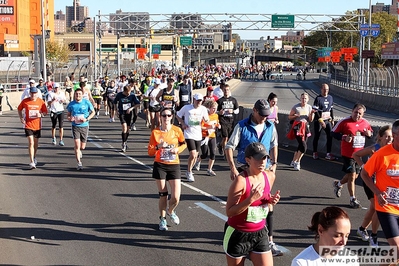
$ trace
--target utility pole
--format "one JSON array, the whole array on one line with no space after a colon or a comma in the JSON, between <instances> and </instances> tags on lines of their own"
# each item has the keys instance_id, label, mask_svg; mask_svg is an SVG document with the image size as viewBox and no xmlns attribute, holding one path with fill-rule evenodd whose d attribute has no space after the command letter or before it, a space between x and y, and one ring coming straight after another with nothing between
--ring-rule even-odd
<instances>
[{"instance_id":1,"label":"utility pole","mask_svg":"<svg viewBox=\"0 0 399 266\"><path fill-rule=\"evenodd\" d=\"M42 35L41 44L41 62L43 77L42 77L45 82L47 81L47 77L46 60L46 49L45 45L46 37L45 25L44 12L44 0L41 0L41 17L42 15L41 22Z\"/></svg>"}]
</instances>

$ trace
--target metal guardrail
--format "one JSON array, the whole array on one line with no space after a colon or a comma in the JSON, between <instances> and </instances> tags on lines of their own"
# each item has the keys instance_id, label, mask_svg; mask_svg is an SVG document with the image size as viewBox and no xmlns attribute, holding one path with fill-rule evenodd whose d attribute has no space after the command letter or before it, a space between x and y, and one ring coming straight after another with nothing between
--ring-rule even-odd
<instances>
[{"instance_id":1,"label":"metal guardrail","mask_svg":"<svg viewBox=\"0 0 399 266\"><path fill-rule=\"evenodd\" d=\"M369 85L366 84L367 77L366 76L367 70L365 68L362 74L359 67L354 66L346 69L338 69L334 67L328 77L321 77L333 85L335 85L352 90L379 95L393 97L399 97L399 66L395 66L382 68L370 68L369 81Z\"/></svg>"}]
</instances>

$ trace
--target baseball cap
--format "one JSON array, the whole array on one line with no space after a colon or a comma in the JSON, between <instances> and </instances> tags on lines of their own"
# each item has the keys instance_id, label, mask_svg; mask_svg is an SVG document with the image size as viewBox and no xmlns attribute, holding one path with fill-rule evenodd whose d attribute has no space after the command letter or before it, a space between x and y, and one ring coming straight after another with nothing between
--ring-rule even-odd
<instances>
[{"instance_id":1,"label":"baseball cap","mask_svg":"<svg viewBox=\"0 0 399 266\"><path fill-rule=\"evenodd\" d=\"M160 85L161 84L161 80L158 78L157 77L154 81L155 84Z\"/></svg>"},{"instance_id":2,"label":"baseball cap","mask_svg":"<svg viewBox=\"0 0 399 266\"><path fill-rule=\"evenodd\" d=\"M270 107L266 100L262 99L258 99L255 104L254 107L258 112L260 115L265 117L270 115Z\"/></svg>"},{"instance_id":3,"label":"baseball cap","mask_svg":"<svg viewBox=\"0 0 399 266\"><path fill-rule=\"evenodd\" d=\"M31 87L30 89L30 93L37 93L38 92L38 88L36 87Z\"/></svg>"},{"instance_id":4,"label":"baseball cap","mask_svg":"<svg viewBox=\"0 0 399 266\"><path fill-rule=\"evenodd\" d=\"M29 83L35 83L35 80L31 79L30 78Z\"/></svg>"},{"instance_id":5,"label":"baseball cap","mask_svg":"<svg viewBox=\"0 0 399 266\"><path fill-rule=\"evenodd\" d=\"M247 147L245 149L245 157L247 158L252 157L256 160L260 160L266 158L264 157L269 156L269 154L267 150L263 144L259 142L254 142L247 145Z\"/></svg>"},{"instance_id":6,"label":"baseball cap","mask_svg":"<svg viewBox=\"0 0 399 266\"><path fill-rule=\"evenodd\" d=\"M213 91L214 89L210 84L207 88L207 91Z\"/></svg>"},{"instance_id":7,"label":"baseball cap","mask_svg":"<svg viewBox=\"0 0 399 266\"><path fill-rule=\"evenodd\" d=\"M54 88L60 88L60 84L59 83L55 83L54 86Z\"/></svg>"},{"instance_id":8,"label":"baseball cap","mask_svg":"<svg viewBox=\"0 0 399 266\"><path fill-rule=\"evenodd\" d=\"M196 100L203 100L203 95L199 93L196 93L193 98Z\"/></svg>"}]
</instances>

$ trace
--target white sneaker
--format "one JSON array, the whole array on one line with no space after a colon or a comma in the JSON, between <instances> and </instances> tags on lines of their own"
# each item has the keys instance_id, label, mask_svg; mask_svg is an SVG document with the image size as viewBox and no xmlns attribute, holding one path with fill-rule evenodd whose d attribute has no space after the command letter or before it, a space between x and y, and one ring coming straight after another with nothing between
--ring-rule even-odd
<instances>
[{"instance_id":1,"label":"white sneaker","mask_svg":"<svg viewBox=\"0 0 399 266\"><path fill-rule=\"evenodd\" d=\"M290 166L293 167L294 167L296 162L292 161L291 160Z\"/></svg>"},{"instance_id":2,"label":"white sneaker","mask_svg":"<svg viewBox=\"0 0 399 266\"><path fill-rule=\"evenodd\" d=\"M186 178L188 182L194 182L195 180L194 176L193 176L192 172L188 172L187 170L186 174Z\"/></svg>"},{"instance_id":3,"label":"white sneaker","mask_svg":"<svg viewBox=\"0 0 399 266\"><path fill-rule=\"evenodd\" d=\"M294 170L299 171L300 171L301 167L300 168L300 163L298 162L297 161L294 165Z\"/></svg>"},{"instance_id":4,"label":"white sneaker","mask_svg":"<svg viewBox=\"0 0 399 266\"><path fill-rule=\"evenodd\" d=\"M112 123L112 118L110 118L109 121L109 123Z\"/></svg>"},{"instance_id":5,"label":"white sneaker","mask_svg":"<svg viewBox=\"0 0 399 266\"><path fill-rule=\"evenodd\" d=\"M3 115L2 111L0 111L0 115Z\"/></svg>"},{"instance_id":6,"label":"white sneaker","mask_svg":"<svg viewBox=\"0 0 399 266\"><path fill-rule=\"evenodd\" d=\"M122 142L122 147L121 151L124 152L126 152L127 146L128 145L124 142L123 144Z\"/></svg>"},{"instance_id":7,"label":"white sneaker","mask_svg":"<svg viewBox=\"0 0 399 266\"><path fill-rule=\"evenodd\" d=\"M172 212L170 215L167 211L167 214L170 218L172 222L176 225L179 225L180 224L180 220L178 216L177 216L175 212Z\"/></svg>"},{"instance_id":8,"label":"white sneaker","mask_svg":"<svg viewBox=\"0 0 399 266\"><path fill-rule=\"evenodd\" d=\"M37 165L37 161L35 157L34 160L34 164Z\"/></svg>"},{"instance_id":9,"label":"white sneaker","mask_svg":"<svg viewBox=\"0 0 399 266\"><path fill-rule=\"evenodd\" d=\"M78 162L77 165L77 170L83 170L83 166L81 162Z\"/></svg>"},{"instance_id":10,"label":"white sneaker","mask_svg":"<svg viewBox=\"0 0 399 266\"><path fill-rule=\"evenodd\" d=\"M362 230L359 229L361 228L358 228L357 233L358 236L361 237L362 241L365 241L366 242L370 240L370 238L368 234L367 230L362 231Z\"/></svg>"},{"instance_id":11,"label":"white sneaker","mask_svg":"<svg viewBox=\"0 0 399 266\"><path fill-rule=\"evenodd\" d=\"M131 130L136 131L137 130L134 122L131 126Z\"/></svg>"},{"instance_id":12,"label":"white sneaker","mask_svg":"<svg viewBox=\"0 0 399 266\"><path fill-rule=\"evenodd\" d=\"M95 115L95 119L98 119L98 115Z\"/></svg>"},{"instance_id":13,"label":"white sneaker","mask_svg":"<svg viewBox=\"0 0 399 266\"><path fill-rule=\"evenodd\" d=\"M32 169L36 169L36 164L34 162L29 164L31 170Z\"/></svg>"}]
</instances>

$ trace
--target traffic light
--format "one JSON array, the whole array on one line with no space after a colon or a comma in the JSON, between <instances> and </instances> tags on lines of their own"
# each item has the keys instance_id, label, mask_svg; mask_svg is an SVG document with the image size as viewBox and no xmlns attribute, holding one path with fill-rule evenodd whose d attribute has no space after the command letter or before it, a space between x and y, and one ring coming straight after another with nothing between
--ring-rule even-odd
<instances>
[{"instance_id":1,"label":"traffic light","mask_svg":"<svg viewBox=\"0 0 399 266\"><path fill-rule=\"evenodd\" d=\"M153 35L154 33L153 29L150 29L150 39L153 39Z\"/></svg>"},{"instance_id":2,"label":"traffic light","mask_svg":"<svg viewBox=\"0 0 399 266\"><path fill-rule=\"evenodd\" d=\"M146 39L145 38L141 38L141 43L140 43L142 48L144 48L146 44Z\"/></svg>"}]
</instances>

